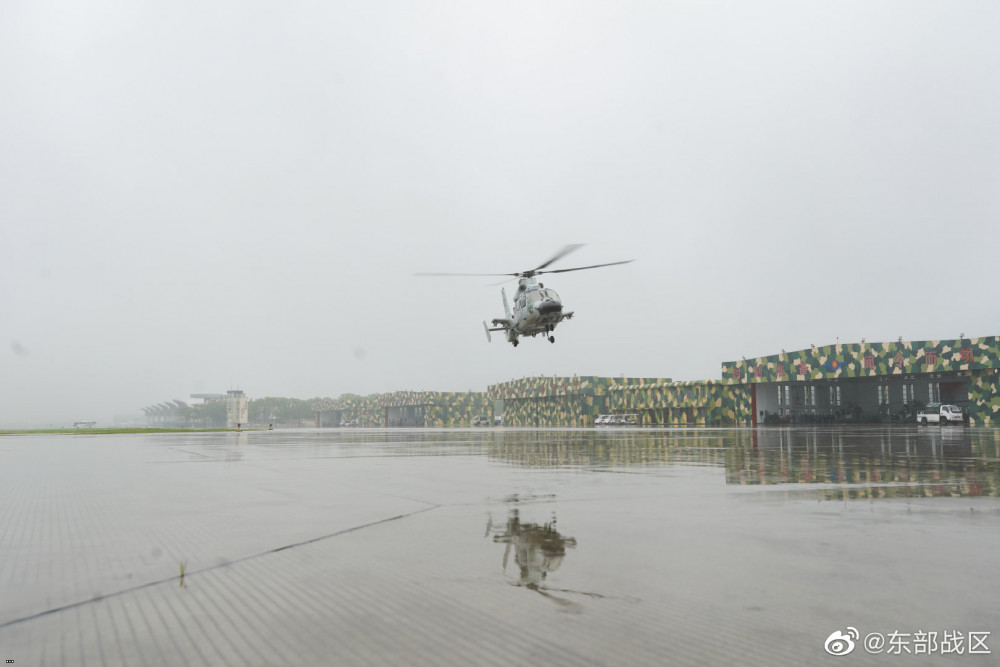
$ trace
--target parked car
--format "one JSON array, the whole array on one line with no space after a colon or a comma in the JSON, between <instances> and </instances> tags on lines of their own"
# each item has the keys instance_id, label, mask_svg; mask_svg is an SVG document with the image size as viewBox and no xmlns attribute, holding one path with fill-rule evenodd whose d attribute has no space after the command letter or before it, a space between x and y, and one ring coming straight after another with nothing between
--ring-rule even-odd
<instances>
[{"instance_id":1,"label":"parked car","mask_svg":"<svg viewBox=\"0 0 1000 667\"><path fill-rule=\"evenodd\" d=\"M956 423L960 424L964 423L964 415L962 410L958 406L950 404L931 403L924 408L918 411L916 415L916 422L922 425L926 425L930 423L936 423L941 425L945 425L949 423Z\"/></svg>"},{"instance_id":2,"label":"parked car","mask_svg":"<svg viewBox=\"0 0 1000 667\"><path fill-rule=\"evenodd\" d=\"M477 416L473 418L472 423L473 426L490 426L494 424L494 419L487 416Z\"/></svg>"}]
</instances>

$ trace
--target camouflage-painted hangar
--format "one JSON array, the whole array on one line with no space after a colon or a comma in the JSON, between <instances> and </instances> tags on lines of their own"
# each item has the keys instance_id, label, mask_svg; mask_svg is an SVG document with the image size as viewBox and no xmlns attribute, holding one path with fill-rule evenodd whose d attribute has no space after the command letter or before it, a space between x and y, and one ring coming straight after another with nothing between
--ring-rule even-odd
<instances>
[{"instance_id":1,"label":"camouflage-painted hangar","mask_svg":"<svg viewBox=\"0 0 1000 667\"><path fill-rule=\"evenodd\" d=\"M363 397L351 394L342 396L337 399L323 399L313 404L317 427L334 427L347 424L362 427L451 427L470 426L476 416L493 415L494 409L483 392L422 392L400 391L386 394L375 394Z\"/></svg>"},{"instance_id":2,"label":"camouflage-painted hangar","mask_svg":"<svg viewBox=\"0 0 1000 667\"><path fill-rule=\"evenodd\" d=\"M667 378L532 377L489 386L486 392L399 392L363 397L352 395L316 402L317 426L336 426L346 422L360 426L470 426L476 416L502 416L506 426L589 427L600 414L636 414L639 425L705 425L714 426L832 422L911 422L917 409L931 402L953 403L965 409L970 425L1000 425L1000 336L946 340L831 345L722 364L722 379L676 383Z\"/></svg>"},{"instance_id":3,"label":"camouflage-painted hangar","mask_svg":"<svg viewBox=\"0 0 1000 667\"><path fill-rule=\"evenodd\" d=\"M1000 337L942 340L834 345L723 364L723 376L728 383L751 388L751 409L755 422L838 421L912 421L918 408L933 402L953 403L964 409L972 425L998 425L1000 417Z\"/></svg>"}]
</instances>

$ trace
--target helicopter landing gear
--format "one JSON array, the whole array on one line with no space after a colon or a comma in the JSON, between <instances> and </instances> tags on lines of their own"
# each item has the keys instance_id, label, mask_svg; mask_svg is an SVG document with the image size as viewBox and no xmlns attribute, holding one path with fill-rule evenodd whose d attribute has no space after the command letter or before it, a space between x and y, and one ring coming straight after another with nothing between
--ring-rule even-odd
<instances>
[{"instance_id":1,"label":"helicopter landing gear","mask_svg":"<svg viewBox=\"0 0 1000 667\"><path fill-rule=\"evenodd\" d=\"M549 336L548 340L549 340L550 343L554 343L555 341L555 340L554 336Z\"/></svg>"}]
</instances>

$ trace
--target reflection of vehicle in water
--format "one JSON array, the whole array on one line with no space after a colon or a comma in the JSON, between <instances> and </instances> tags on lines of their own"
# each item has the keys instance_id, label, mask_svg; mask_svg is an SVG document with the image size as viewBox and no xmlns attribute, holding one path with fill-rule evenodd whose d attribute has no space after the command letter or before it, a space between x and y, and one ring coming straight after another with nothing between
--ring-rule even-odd
<instances>
[{"instance_id":1,"label":"reflection of vehicle in water","mask_svg":"<svg viewBox=\"0 0 1000 667\"><path fill-rule=\"evenodd\" d=\"M549 573L558 569L564 559L567 547L576 548L576 539L569 537L564 537L557 531L555 517L551 522L540 525L533 523L522 523L517 508L510 512L506 525L502 528L495 530L491 521L487 529L487 535L492 531L494 543L505 543L506 547L503 558L503 566L506 571L510 555L513 550L515 563L519 568L519 584L535 590L539 589Z\"/></svg>"},{"instance_id":2,"label":"reflection of vehicle in water","mask_svg":"<svg viewBox=\"0 0 1000 667\"><path fill-rule=\"evenodd\" d=\"M943 425L950 423L964 423L964 416L962 411L957 405L934 403L929 403L927 407L917 412L916 419L917 424L926 425L929 423L937 423Z\"/></svg>"},{"instance_id":3,"label":"reflection of vehicle in water","mask_svg":"<svg viewBox=\"0 0 1000 667\"><path fill-rule=\"evenodd\" d=\"M610 414L606 415L602 414L595 419L594 426L606 425L619 426L630 426L637 425L638 417L636 414Z\"/></svg>"}]
</instances>

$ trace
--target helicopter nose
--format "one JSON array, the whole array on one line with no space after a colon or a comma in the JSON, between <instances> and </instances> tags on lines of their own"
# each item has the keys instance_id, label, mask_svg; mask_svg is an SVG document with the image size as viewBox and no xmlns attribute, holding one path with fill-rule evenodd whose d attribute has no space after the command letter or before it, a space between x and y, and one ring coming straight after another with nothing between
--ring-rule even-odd
<instances>
[{"instance_id":1,"label":"helicopter nose","mask_svg":"<svg viewBox=\"0 0 1000 667\"><path fill-rule=\"evenodd\" d=\"M549 300L543 302L538 305L538 312L543 315L556 313L560 313L563 307L560 301L553 300Z\"/></svg>"}]
</instances>

